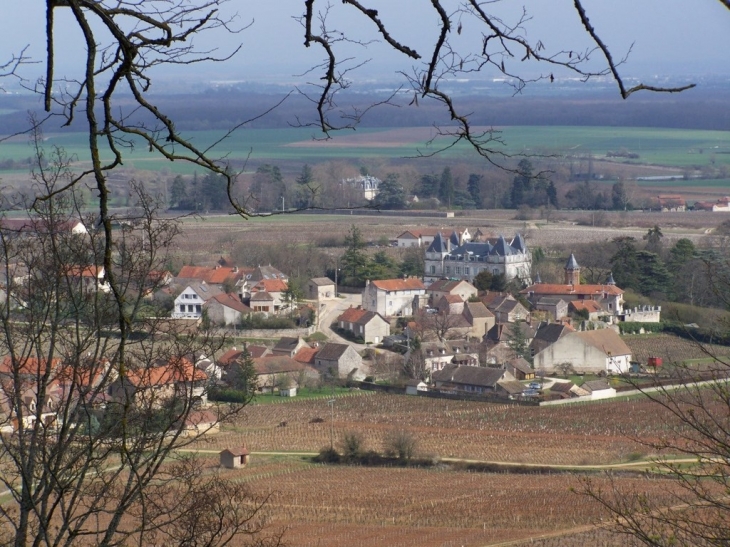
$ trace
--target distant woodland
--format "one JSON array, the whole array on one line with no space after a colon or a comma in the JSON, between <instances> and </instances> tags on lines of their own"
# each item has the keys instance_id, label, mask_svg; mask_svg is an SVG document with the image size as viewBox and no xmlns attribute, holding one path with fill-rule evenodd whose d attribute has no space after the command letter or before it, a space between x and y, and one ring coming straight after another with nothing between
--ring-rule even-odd
<instances>
[{"instance_id":1,"label":"distant woodland","mask_svg":"<svg viewBox=\"0 0 730 547\"><path fill-rule=\"evenodd\" d=\"M730 112L726 107L730 98L730 89L717 87L690 91L676 95L638 94L623 102L613 91L573 92L555 96L459 96L463 110L475 112L471 121L473 125L551 125L653 127L719 130L730 130ZM175 121L178 128L184 130L221 130L253 118L248 128L283 128L311 121L301 116L313 113L311 103L302 97L293 95L266 116L254 119L284 97L286 92L254 93L231 89L210 89L203 93L190 95L158 95L155 102ZM413 96L404 94L391 105L384 105L369 111L360 124L364 127L413 127L447 122L441 106L427 102L408 106ZM7 134L27 129L27 112L39 109L38 98L31 96L4 95L0 102L0 133ZM358 94L350 97L341 96L342 104L349 104L362 109L385 98L381 95Z\"/></svg>"}]
</instances>

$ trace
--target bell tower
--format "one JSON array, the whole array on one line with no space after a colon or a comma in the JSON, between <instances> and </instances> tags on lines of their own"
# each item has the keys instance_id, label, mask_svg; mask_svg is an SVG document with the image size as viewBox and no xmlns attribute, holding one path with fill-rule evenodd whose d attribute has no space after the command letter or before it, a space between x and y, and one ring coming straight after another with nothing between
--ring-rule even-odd
<instances>
[{"instance_id":1,"label":"bell tower","mask_svg":"<svg viewBox=\"0 0 730 547\"><path fill-rule=\"evenodd\" d=\"M580 284L580 267L577 262L573 253L572 252L565 266L565 285L571 285L576 286Z\"/></svg>"}]
</instances>

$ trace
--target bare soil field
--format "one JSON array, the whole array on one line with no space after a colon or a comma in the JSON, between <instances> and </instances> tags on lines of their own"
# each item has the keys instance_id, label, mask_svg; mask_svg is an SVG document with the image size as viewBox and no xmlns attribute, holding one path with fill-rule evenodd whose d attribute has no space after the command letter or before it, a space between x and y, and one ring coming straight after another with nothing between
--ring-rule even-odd
<instances>
[{"instance_id":1,"label":"bare soil field","mask_svg":"<svg viewBox=\"0 0 730 547\"><path fill-rule=\"evenodd\" d=\"M641 239L648 229L656 225L661 226L667 246L681 238L689 238L697 244L716 237L713 230L729 215L714 213L622 213L578 211L561 211L553 213L549 221L539 218L538 214L531 220L515 220L516 211L507 210L490 210L486 211L469 211L454 219L378 216L340 215L296 215L246 220L227 215L210 216L199 219L188 219L183 222L183 235L176 240L176 254L183 262L201 264L213 261L221 254L230 254L237 243L242 240L264 244L280 243L318 244L333 238L343 239L351 225L357 225L367 241L377 242L383 238L391 240L406 230L427 227L443 228L446 232L456 226L467 227L472 230L479 228L495 236L502 234L509 238L518 232L525 235L528 246L550 248L557 246L568 247L575 244L609 240L618 236L630 236Z\"/></svg>"},{"instance_id":2,"label":"bare soil field","mask_svg":"<svg viewBox=\"0 0 730 547\"><path fill-rule=\"evenodd\" d=\"M704 359L708 357L707 353L695 342L669 334L660 333L644 335L627 335L622 338L633 352L632 358L645 364L650 356L661 357L666 362L682 362L694 359ZM726 357L730 356L730 347L712 344L704 345L705 349L714 355Z\"/></svg>"},{"instance_id":3,"label":"bare soil field","mask_svg":"<svg viewBox=\"0 0 730 547\"><path fill-rule=\"evenodd\" d=\"M286 528L284 540L287 545L302 547L377 546L470 546L499 544L505 542L582 532L579 537L594 537L598 534L607 535L603 530L593 531L593 526L604 514L602 508L571 490L579 491L582 486L578 477L567 475L525 475L481 473L453 471L437 467L428 470L403 468L377 468L317 465L281 460L273 462L267 457L253 455L250 467L223 471L223 478L245 482L256 492L271 495L265 511L271 529ZM644 481L635 477L618 477L618 488L639 489L658 500L670 503L673 484L667 480ZM603 478L596 476L592 479L603 483ZM212 458L209 465L216 466Z\"/></svg>"},{"instance_id":4,"label":"bare soil field","mask_svg":"<svg viewBox=\"0 0 730 547\"><path fill-rule=\"evenodd\" d=\"M487 461L576 466L620 463L649 455L648 449L634 439L650 440L671 430L671 418L653 403L639 400L543 407L531 407L413 397L366 392L355 392L347 395L335 397L333 422L326 398L247 406L234 424L224 426L222 433L206 438L200 448L217 449L245 444L252 451L316 452L333 442L338 443L346 432L357 431L364 437L366 449L382 450L385 438L393 431L407 429L417 440L420 454L427 456L461 458Z\"/></svg>"}]
</instances>

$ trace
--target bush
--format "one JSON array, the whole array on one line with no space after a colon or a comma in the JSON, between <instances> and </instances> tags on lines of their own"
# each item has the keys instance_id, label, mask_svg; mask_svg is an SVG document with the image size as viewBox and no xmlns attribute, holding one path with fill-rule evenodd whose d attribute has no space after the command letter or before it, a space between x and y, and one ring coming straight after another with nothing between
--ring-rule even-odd
<instances>
[{"instance_id":1,"label":"bush","mask_svg":"<svg viewBox=\"0 0 730 547\"><path fill-rule=\"evenodd\" d=\"M262 314L249 314L242 319L241 326L242 329L285 329L296 328L297 326L292 320L286 317L267 317Z\"/></svg>"},{"instance_id":2,"label":"bush","mask_svg":"<svg viewBox=\"0 0 730 547\"><path fill-rule=\"evenodd\" d=\"M384 452L387 457L396 458L402 461L408 461L414 457L417 447L417 441L411 432L404 430L397 430L388 434L384 440Z\"/></svg>"},{"instance_id":3,"label":"bush","mask_svg":"<svg viewBox=\"0 0 730 547\"><path fill-rule=\"evenodd\" d=\"M340 445L343 459L348 462L359 460L362 455L363 449L365 442L364 438L359 432L346 432L340 442Z\"/></svg>"},{"instance_id":4,"label":"bush","mask_svg":"<svg viewBox=\"0 0 730 547\"><path fill-rule=\"evenodd\" d=\"M314 459L315 462L320 463L339 463L341 460L339 453L333 448L329 447L323 447L320 451L318 455Z\"/></svg>"}]
</instances>

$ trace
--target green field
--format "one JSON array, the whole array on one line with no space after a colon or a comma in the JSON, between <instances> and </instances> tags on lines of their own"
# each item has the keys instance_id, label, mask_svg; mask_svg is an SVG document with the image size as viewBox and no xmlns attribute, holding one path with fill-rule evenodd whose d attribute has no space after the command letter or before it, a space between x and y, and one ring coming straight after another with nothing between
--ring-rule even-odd
<instances>
[{"instance_id":1,"label":"green field","mask_svg":"<svg viewBox=\"0 0 730 547\"><path fill-rule=\"evenodd\" d=\"M582 157L589 153L599 158L609 152L624 149L641 157L630 161L636 163L682 167L730 164L730 132L697 130L595 127L516 127L504 127L501 136L505 142L504 146L494 146L509 154L524 153ZM427 152L435 150L439 144L425 145L424 128L404 129L364 129L338 135L325 144L313 140L312 129L284 129L242 129L215 147L212 155L243 161L249 154L252 161L298 161L314 163L330 159L343 159L376 157L397 158L417 155L418 151ZM193 166L180 162L172 163L148 152L146 146L136 146L125 151L125 166L142 170L158 171L164 168L171 172L190 173L196 170ZM85 136L81 133L47 134L45 144L61 146L71 155L83 162L88 158ZM24 141L0 142L0 160L26 158L32 155L31 147ZM187 135L196 146L206 148L223 136L218 131L191 132ZM466 144L460 144L442 153L443 158L478 159ZM664 181L663 185L684 185L687 181ZM713 181L712 186L726 186L728 181ZM379 142L380 135L386 143Z\"/></svg>"}]
</instances>

